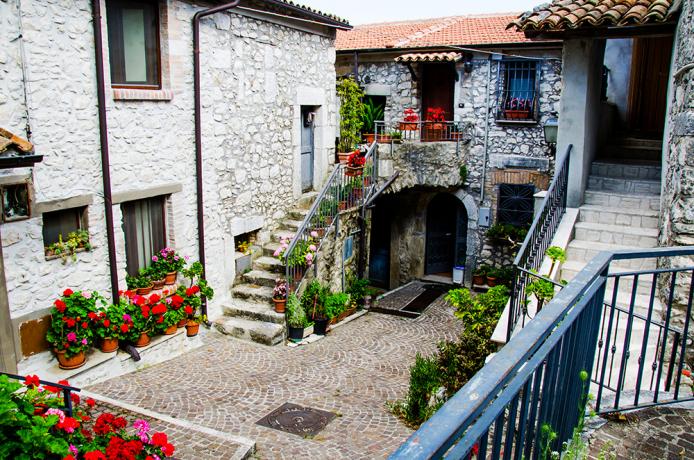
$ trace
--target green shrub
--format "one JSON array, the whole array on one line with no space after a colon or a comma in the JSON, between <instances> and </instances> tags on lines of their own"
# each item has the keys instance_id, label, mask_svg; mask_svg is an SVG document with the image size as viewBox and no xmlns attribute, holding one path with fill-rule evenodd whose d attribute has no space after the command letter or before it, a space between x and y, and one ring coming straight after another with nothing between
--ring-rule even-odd
<instances>
[{"instance_id":1,"label":"green shrub","mask_svg":"<svg viewBox=\"0 0 694 460\"><path fill-rule=\"evenodd\" d=\"M432 395L440 386L438 365L436 357L423 357L417 353L414 364L410 369L410 378L409 389L403 411L403 416L408 423L414 426L418 426L429 418L436 411L437 407L429 407L429 401Z\"/></svg>"},{"instance_id":2,"label":"green shrub","mask_svg":"<svg viewBox=\"0 0 694 460\"><path fill-rule=\"evenodd\" d=\"M322 319L326 317L325 306L325 301L330 291L325 287L321 285L319 281L314 279L309 284L301 296L300 304L308 318L317 318Z\"/></svg>"},{"instance_id":3,"label":"green shrub","mask_svg":"<svg viewBox=\"0 0 694 460\"><path fill-rule=\"evenodd\" d=\"M354 304L359 308L362 308L364 304L364 299L369 292L369 284L368 280L364 279L360 279L355 276L350 276L348 280L348 287L345 292L349 295L352 302Z\"/></svg>"},{"instance_id":4,"label":"green shrub","mask_svg":"<svg viewBox=\"0 0 694 460\"><path fill-rule=\"evenodd\" d=\"M305 310L301 306L301 304L296 294L292 293L288 296L286 307L287 324L291 327L298 328L303 328L308 326L309 322Z\"/></svg>"},{"instance_id":5,"label":"green shrub","mask_svg":"<svg viewBox=\"0 0 694 460\"><path fill-rule=\"evenodd\" d=\"M334 293L326 296L325 301L325 311L328 318L334 318L338 316L346 310L349 297L346 293Z\"/></svg>"},{"instance_id":6,"label":"green shrub","mask_svg":"<svg viewBox=\"0 0 694 460\"><path fill-rule=\"evenodd\" d=\"M361 137L360 134L363 123L362 121L363 105L361 99L365 95L353 78L342 78L337 85L337 93L340 100L340 137L338 147L338 151L343 152L350 152L359 142Z\"/></svg>"},{"instance_id":7,"label":"green shrub","mask_svg":"<svg viewBox=\"0 0 694 460\"><path fill-rule=\"evenodd\" d=\"M469 290L464 288L459 289L455 289L451 290L446 294L445 299L448 303L455 307L457 311L462 311L468 309L472 307L474 302Z\"/></svg>"}]
</instances>

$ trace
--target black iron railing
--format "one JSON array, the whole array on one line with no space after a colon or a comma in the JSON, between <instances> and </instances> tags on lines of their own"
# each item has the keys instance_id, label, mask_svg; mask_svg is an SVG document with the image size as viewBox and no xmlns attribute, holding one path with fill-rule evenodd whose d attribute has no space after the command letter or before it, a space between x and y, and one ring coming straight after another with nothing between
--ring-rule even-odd
<instances>
[{"instance_id":1,"label":"black iron railing","mask_svg":"<svg viewBox=\"0 0 694 460\"><path fill-rule=\"evenodd\" d=\"M375 140L382 144L387 144L401 142L455 142L461 145L469 143L472 139L474 135L474 128L471 123L459 121L453 121L433 122L429 121L399 122L387 123L383 121L377 121L375 124Z\"/></svg>"},{"instance_id":2,"label":"black iron railing","mask_svg":"<svg viewBox=\"0 0 694 460\"><path fill-rule=\"evenodd\" d=\"M69 385L65 385L58 383L43 380L39 380L39 384L49 386L60 389L63 394L63 410L68 416L72 416L73 411L73 407L71 395L74 391L76 393L81 391L80 389ZM22 376L4 372L0 372L0 375L4 375L9 378L21 381L23 381L27 378Z\"/></svg>"},{"instance_id":3,"label":"black iron railing","mask_svg":"<svg viewBox=\"0 0 694 460\"><path fill-rule=\"evenodd\" d=\"M449 400L390 457L410 460L443 458L464 459L476 452L476 458L535 459L547 451L561 451L563 443L570 440L581 417L579 409L590 393L597 394L596 412L605 412L694 400L691 387L683 384L682 377L686 370L685 357L692 353L691 331L694 266L694 246L636 251L602 252L587 264L585 268L460 390ZM617 274L612 262L628 260L658 258L664 268ZM661 310L664 320L656 320L656 289L640 289L636 277L653 280L668 287ZM645 296L633 294L619 311L612 306L618 299L619 278L624 282L628 276L632 278L631 292L649 292ZM614 358L615 387L609 386L606 379L612 346L611 329L624 348ZM683 324L679 330L671 325L674 308L681 308ZM670 257L685 261L686 267L669 266ZM617 327L616 313L627 310L622 326ZM644 321L634 313L637 309L645 309ZM549 432L557 434L553 440L546 439ZM636 321L646 322L635 328Z\"/></svg>"},{"instance_id":4,"label":"black iron railing","mask_svg":"<svg viewBox=\"0 0 694 460\"><path fill-rule=\"evenodd\" d=\"M546 251L555 235L566 209L570 157L573 145L569 145L565 153L557 162L554 176L543 200L541 210L537 213L527 234L516 256L513 264L514 276L509 304L509 312L507 328L507 342L511 339L514 329L520 320L524 327L527 314L527 300L526 289L536 276L532 272L537 272L541 267Z\"/></svg>"}]
</instances>

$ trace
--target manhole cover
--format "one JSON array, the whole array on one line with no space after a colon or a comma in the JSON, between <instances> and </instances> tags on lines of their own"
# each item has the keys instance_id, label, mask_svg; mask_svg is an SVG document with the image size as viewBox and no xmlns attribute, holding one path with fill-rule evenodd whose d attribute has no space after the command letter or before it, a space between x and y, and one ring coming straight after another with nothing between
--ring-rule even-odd
<instances>
[{"instance_id":1,"label":"manhole cover","mask_svg":"<svg viewBox=\"0 0 694 460\"><path fill-rule=\"evenodd\" d=\"M295 404L287 403L271 412L256 423L259 425L303 436L313 436L322 430L336 415L332 413L312 408L303 407Z\"/></svg>"}]
</instances>

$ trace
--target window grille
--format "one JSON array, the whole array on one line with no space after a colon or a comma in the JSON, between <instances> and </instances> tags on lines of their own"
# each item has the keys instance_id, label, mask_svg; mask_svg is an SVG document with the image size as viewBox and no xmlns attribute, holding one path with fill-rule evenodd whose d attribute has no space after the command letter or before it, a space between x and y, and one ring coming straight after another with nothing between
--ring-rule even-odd
<instances>
[{"instance_id":1,"label":"window grille","mask_svg":"<svg viewBox=\"0 0 694 460\"><path fill-rule=\"evenodd\" d=\"M521 61L508 60L499 62L497 85L498 83L497 120L537 120L538 70L538 62L525 60Z\"/></svg>"},{"instance_id":2,"label":"window grille","mask_svg":"<svg viewBox=\"0 0 694 460\"><path fill-rule=\"evenodd\" d=\"M521 184L500 184L499 189L499 198L497 210L497 219L499 223L510 224L521 227L526 227L532 222L534 211L534 197L535 189L534 185Z\"/></svg>"}]
</instances>

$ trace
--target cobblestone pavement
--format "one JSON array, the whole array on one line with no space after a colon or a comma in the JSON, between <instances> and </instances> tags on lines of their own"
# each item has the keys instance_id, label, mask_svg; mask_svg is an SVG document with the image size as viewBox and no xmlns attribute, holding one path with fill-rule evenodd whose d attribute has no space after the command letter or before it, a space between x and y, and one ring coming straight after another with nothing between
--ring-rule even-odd
<instances>
[{"instance_id":1,"label":"cobblestone pavement","mask_svg":"<svg viewBox=\"0 0 694 460\"><path fill-rule=\"evenodd\" d=\"M456 339L462 325L453 317L453 310L440 298L421 316L414 319L371 313L334 330L325 339L298 348L268 347L209 333L205 346L167 362L89 387L92 392L228 433L256 440L257 458L331 458L384 458L413 432L389 412L384 402L401 398L406 394L410 367L417 352L428 354L433 352L438 341ZM259 426L254 423L286 402L332 411L339 415L321 433L310 439Z\"/></svg>"},{"instance_id":2,"label":"cobblestone pavement","mask_svg":"<svg viewBox=\"0 0 694 460\"><path fill-rule=\"evenodd\" d=\"M694 409L672 408L661 406L645 409L627 414L627 421L611 421L594 432L590 438L590 459L598 459L601 453L608 455L603 458L628 459L632 460L641 459L694 459Z\"/></svg>"}]
</instances>

